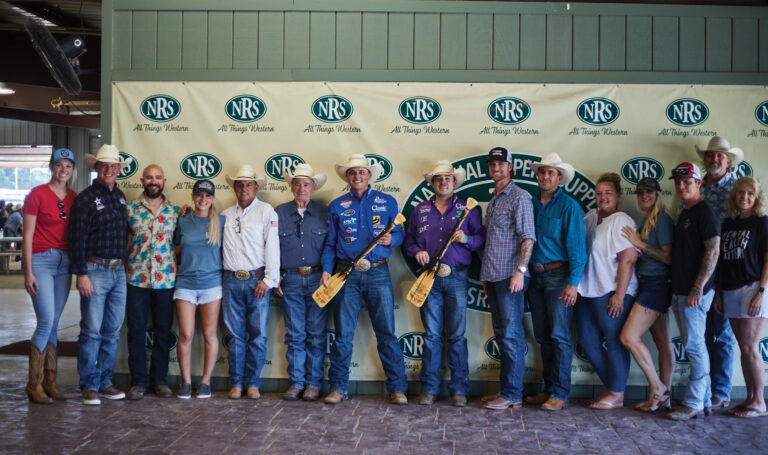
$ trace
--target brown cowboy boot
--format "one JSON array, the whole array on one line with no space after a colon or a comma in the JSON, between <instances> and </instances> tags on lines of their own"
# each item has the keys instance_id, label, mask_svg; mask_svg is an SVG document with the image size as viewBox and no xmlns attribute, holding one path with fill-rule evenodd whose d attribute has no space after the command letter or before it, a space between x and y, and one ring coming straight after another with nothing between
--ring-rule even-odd
<instances>
[{"instance_id":1,"label":"brown cowboy boot","mask_svg":"<svg viewBox=\"0 0 768 455\"><path fill-rule=\"evenodd\" d=\"M29 342L29 381L26 387L26 392L30 400L36 403L52 403L52 399L45 393L41 385L41 381L43 362L43 356L37 347L33 344Z\"/></svg>"},{"instance_id":2,"label":"brown cowboy boot","mask_svg":"<svg viewBox=\"0 0 768 455\"><path fill-rule=\"evenodd\" d=\"M65 394L59 390L56 383L57 371L57 363L58 355L56 346L49 342L46 347L44 353L44 370L42 387L51 398L59 400L65 399Z\"/></svg>"}]
</instances>

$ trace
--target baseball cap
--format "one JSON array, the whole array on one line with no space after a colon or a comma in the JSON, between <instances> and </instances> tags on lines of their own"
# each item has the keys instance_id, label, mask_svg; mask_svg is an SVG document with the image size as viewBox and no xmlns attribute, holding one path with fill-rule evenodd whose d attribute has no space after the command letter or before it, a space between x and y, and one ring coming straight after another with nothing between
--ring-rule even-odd
<instances>
[{"instance_id":1,"label":"baseball cap","mask_svg":"<svg viewBox=\"0 0 768 455\"><path fill-rule=\"evenodd\" d=\"M196 182L193 188L193 193L206 193L210 195L215 195L215 186L210 180L204 179L205 180L200 180Z\"/></svg>"},{"instance_id":2,"label":"baseball cap","mask_svg":"<svg viewBox=\"0 0 768 455\"><path fill-rule=\"evenodd\" d=\"M660 186L657 180L650 177L646 177L639 180L636 186L635 194L641 190L654 191L660 192L661 190Z\"/></svg>"},{"instance_id":3,"label":"baseball cap","mask_svg":"<svg viewBox=\"0 0 768 455\"><path fill-rule=\"evenodd\" d=\"M697 180L701 180L701 173L699 167L695 164L688 162L682 162L675 167L671 172L670 180L676 177L693 178Z\"/></svg>"},{"instance_id":4,"label":"baseball cap","mask_svg":"<svg viewBox=\"0 0 768 455\"><path fill-rule=\"evenodd\" d=\"M488 155L488 161L503 161L507 162L512 163L512 156L510 152L506 148L502 147L495 147L491 149Z\"/></svg>"},{"instance_id":5,"label":"baseball cap","mask_svg":"<svg viewBox=\"0 0 768 455\"><path fill-rule=\"evenodd\" d=\"M55 163L62 159L66 159L70 160L74 165L75 161L74 154L70 149L66 148L59 148L52 152L50 163Z\"/></svg>"}]
</instances>

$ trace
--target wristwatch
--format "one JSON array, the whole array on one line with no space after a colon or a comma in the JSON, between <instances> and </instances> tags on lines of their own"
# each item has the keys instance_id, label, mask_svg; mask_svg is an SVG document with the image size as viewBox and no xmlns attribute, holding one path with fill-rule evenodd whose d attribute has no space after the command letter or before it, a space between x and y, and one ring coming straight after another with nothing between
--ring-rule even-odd
<instances>
[{"instance_id":1,"label":"wristwatch","mask_svg":"<svg viewBox=\"0 0 768 455\"><path fill-rule=\"evenodd\" d=\"M758 290L758 292L763 293L765 292L765 288L763 287L759 287Z\"/></svg>"},{"instance_id":2,"label":"wristwatch","mask_svg":"<svg viewBox=\"0 0 768 455\"><path fill-rule=\"evenodd\" d=\"M519 271L523 273L526 273L528 269L527 268L526 266L520 266L516 269Z\"/></svg>"}]
</instances>

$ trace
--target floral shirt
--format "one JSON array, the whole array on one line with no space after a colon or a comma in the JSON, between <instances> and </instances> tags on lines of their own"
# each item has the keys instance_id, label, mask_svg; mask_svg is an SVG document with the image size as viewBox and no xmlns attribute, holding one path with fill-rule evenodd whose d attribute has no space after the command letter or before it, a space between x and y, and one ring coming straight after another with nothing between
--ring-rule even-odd
<instances>
[{"instance_id":1,"label":"floral shirt","mask_svg":"<svg viewBox=\"0 0 768 455\"><path fill-rule=\"evenodd\" d=\"M128 208L129 225L130 229L128 239L129 260L126 268L128 284L142 288L161 289L173 288L175 284L176 265L173 242L173 236L177 223L179 208L171 204L163 196L163 203L154 215L148 208L143 195L141 198L134 200Z\"/></svg>"}]
</instances>

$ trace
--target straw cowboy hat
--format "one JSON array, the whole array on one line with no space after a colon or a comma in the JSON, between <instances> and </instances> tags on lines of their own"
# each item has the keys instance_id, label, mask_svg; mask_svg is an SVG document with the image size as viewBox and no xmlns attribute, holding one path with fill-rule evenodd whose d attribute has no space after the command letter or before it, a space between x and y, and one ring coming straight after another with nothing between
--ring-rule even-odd
<instances>
[{"instance_id":1,"label":"straw cowboy hat","mask_svg":"<svg viewBox=\"0 0 768 455\"><path fill-rule=\"evenodd\" d=\"M456 180L456 188L460 187L466 178L466 171L461 168L455 169L448 160L444 160L437 161L433 170L429 172L424 172L424 177L428 184L432 184L432 180L435 175L453 175Z\"/></svg>"},{"instance_id":2,"label":"straw cowboy hat","mask_svg":"<svg viewBox=\"0 0 768 455\"><path fill-rule=\"evenodd\" d=\"M227 183L231 186L234 186L234 182L240 180L247 180L256 182L261 190L266 183L266 177L262 175L263 176L256 176L256 173L252 166L247 164L241 166L236 173L234 177L230 177L227 173L226 178Z\"/></svg>"},{"instance_id":3,"label":"straw cowboy hat","mask_svg":"<svg viewBox=\"0 0 768 455\"><path fill-rule=\"evenodd\" d=\"M550 152L543 157L541 162L535 163L528 161L529 165L535 174L541 166L545 166L552 167L558 170L563 177L560 186L565 186L574 178L575 172L573 166L567 163L563 162L559 155L554 152Z\"/></svg>"},{"instance_id":4,"label":"straw cowboy hat","mask_svg":"<svg viewBox=\"0 0 768 455\"><path fill-rule=\"evenodd\" d=\"M111 163L120 163L122 168L128 168L133 161L130 157L121 162L119 151L116 146L109 144L103 144L98 150L96 156L89 154L84 154L84 159L87 165L91 168L95 168L96 162Z\"/></svg>"},{"instance_id":5,"label":"straw cowboy hat","mask_svg":"<svg viewBox=\"0 0 768 455\"><path fill-rule=\"evenodd\" d=\"M707 151L717 151L726 153L731 158L731 167L735 167L743 160L744 154L740 148L736 147L731 148L729 143L724 137L714 136L710 140L705 149L701 149L695 144L695 148L701 158L703 159Z\"/></svg>"},{"instance_id":6,"label":"straw cowboy hat","mask_svg":"<svg viewBox=\"0 0 768 455\"><path fill-rule=\"evenodd\" d=\"M348 169L358 167L368 169L372 176L369 182L375 182L384 173L384 169L380 163L376 163L375 165L370 165L367 158L362 154L353 154L348 157L346 165L335 165L335 169L340 178L346 181L346 173Z\"/></svg>"},{"instance_id":7,"label":"straw cowboy hat","mask_svg":"<svg viewBox=\"0 0 768 455\"><path fill-rule=\"evenodd\" d=\"M306 163L301 163L296 165L293 171L288 170L284 171L283 176L290 187L294 178L308 178L314 181L316 188L316 190L321 188L325 183L327 178L325 174L319 173L315 174L312 167Z\"/></svg>"}]
</instances>

